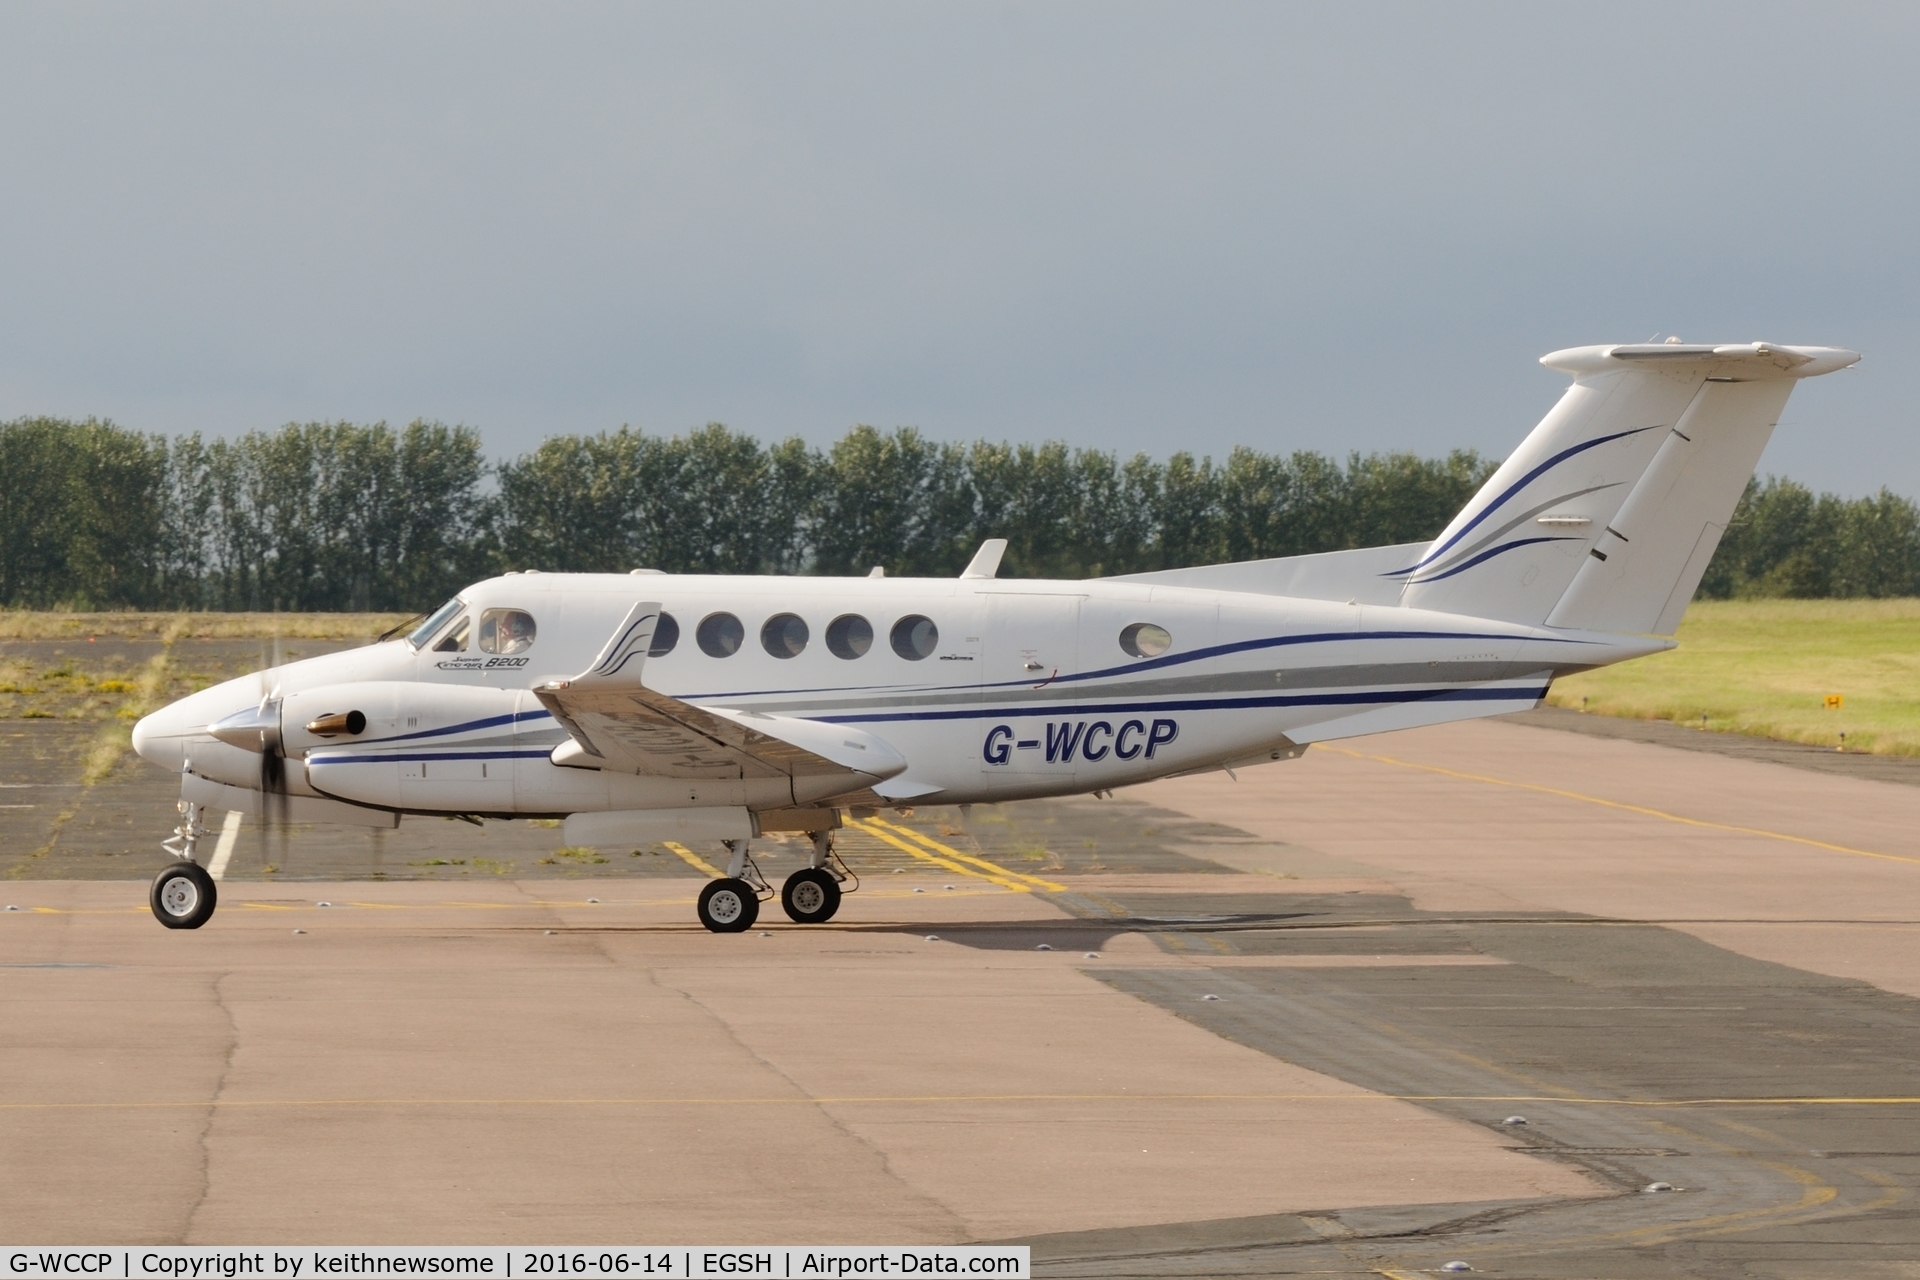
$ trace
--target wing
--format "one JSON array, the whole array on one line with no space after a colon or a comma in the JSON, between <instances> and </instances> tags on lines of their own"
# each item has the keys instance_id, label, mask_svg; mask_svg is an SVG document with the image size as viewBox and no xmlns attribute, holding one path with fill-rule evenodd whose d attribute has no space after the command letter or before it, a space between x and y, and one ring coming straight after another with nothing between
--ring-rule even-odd
<instances>
[{"instance_id":1,"label":"wing","mask_svg":"<svg viewBox=\"0 0 1920 1280\"><path fill-rule=\"evenodd\" d=\"M533 692L573 738L554 752L554 762L652 776L719 779L787 777L813 779L825 786L844 779L843 791L856 791L905 771L908 761L885 741L863 731L798 718L695 705L646 687L640 678L661 607L656 602L635 604L589 669L573 679L540 685Z\"/></svg>"}]
</instances>

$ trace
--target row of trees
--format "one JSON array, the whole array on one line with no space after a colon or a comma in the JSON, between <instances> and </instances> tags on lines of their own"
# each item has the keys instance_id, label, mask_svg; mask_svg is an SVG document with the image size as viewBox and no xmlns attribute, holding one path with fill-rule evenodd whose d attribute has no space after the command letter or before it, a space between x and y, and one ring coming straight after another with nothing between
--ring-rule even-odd
<instances>
[{"instance_id":1,"label":"row of trees","mask_svg":"<svg viewBox=\"0 0 1920 1280\"><path fill-rule=\"evenodd\" d=\"M908 428L886 433L859 426L823 452L792 439L766 448L719 425L665 439L632 431L551 438L530 454L499 466L496 526L503 563L560 570L615 571L641 565L676 571L863 573L880 564L891 574L954 575L988 536L1008 537L1007 576L1088 576L1369 545L1432 536L1484 480L1493 465L1466 451L1435 461L1402 454L1351 457L1345 465L1317 454L1268 455L1237 448L1222 465L1181 452L1165 462L1063 445L939 444Z\"/></svg>"},{"instance_id":2,"label":"row of trees","mask_svg":"<svg viewBox=\"0 0 1920 1280\"><path fill-rule=\"evenodd\" d=\"M1883 488L1872 496L1854 499L1815 493L1795 481L1772 476L1750 481L1697 593L1708 598L1779 596L1804 598L1920 596L1920 505Z\"/></svg>"},{"instance_id":3,"label":"row of trees","mask_svg":"<svg viewBox=\"0 0 1920 1280\"><path fill-rule=\"evenodd\" d=\"M418 422L398 431L383 425L307 424L225 440L142 435L104 423L33 418L0 423L0 603L15 606L254 608L353 610L410 608L490 570L497 504L483 491L490 469L472 430Z\"/></svg>"},{"instance_id":4,"label":"row of trees","mask_svg":"<svg viewBox=\"0 0 1920 1280\"><path fill-rule=\"evenodd\" d=\"M1421 540L1435 535L1495 465L1469 451L1429 460L1406 454L1270 455L1239 447L1221 463L1179 452L1165 461L1065 446L934 443L913 430L855 429L824 451L794 439L767 445L718 425L671 439L630 430L553 438L524 456L490 465L474 430L437 424L298 424L228 440L143 435L103 422L28 418L0 424L0 604L23 606L402 611L428 606L470 581L503 568L835 573L956 574L986 536L1010 539L1003 575L1080 577ZM1920 508L1891 493L1849 501L1775 478L1751 485L1702 587L1703 595L1920 595Z\"/></svg>"}]
</instances>

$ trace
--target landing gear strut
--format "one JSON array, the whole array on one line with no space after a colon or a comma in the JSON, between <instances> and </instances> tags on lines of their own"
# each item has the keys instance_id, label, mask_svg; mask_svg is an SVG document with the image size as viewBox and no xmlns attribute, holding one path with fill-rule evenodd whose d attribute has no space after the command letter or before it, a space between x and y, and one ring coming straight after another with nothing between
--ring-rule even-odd
<instances>
[{"instance_id":1,"label":"landing gear strut","mask_svg":"<svg viewBox=\"0 0 1920 1280\"><path fill-rule=\"evenodd\" d=\"M199 839L213 833L201 824L202 806L182 800L177 807L182 819L171 837L162 847L178 859L155 876L150 889L150 908L163 926L175 929L197 929L211 917L217 905L217 888L212 876L194 861Z\"/></svg>"},{"instance_id":2,"label":"landing gear strut","mask_svg":"<svg viewBox=\"0 0 1920 1280\"><path fill-rule=\"evenodd\" d=\"M783 884L781 895L782 907L793 922L804 924L824 923L833 917L841 903L840 873L831 867L832 850L829 832L812 834L813 850L808 867L792 873Z\"/></svg>"},{"instance_id":3,"label":"landing gear strut","mask_svg":"<svg viewBox=\"0 0 1920 1280\"><path fill-rule=\"evenodd\" d=\"M704 927L713 932L745 932L756 923L762 896L771 897L773 891L752 861L746 840L725 841L730 857L725 875L706 884L698 897L697 915ZM810 833L813 846L808 866L789 875L780 892L781 906L792 921L803 924L823 923L835 916L843 897L842 883L853 878L850 870L840 863L833 850L830 832Z\"/></svg>"},{"instance_id":4,"label":"landing gear strut","mask_svg":"<svg viewBox=\"0 0 1920 1280\"><path fill-rule=\"evenodd\" d=\"M757 879L757 869L752 869L746 840L725 842L730 854L727 876L707 883L698 897L697 912L701 922L708 930L719 933L747 931L756 923L759 907L759 889L743 876L750 870Z\"/></svg>"}]
</instances>

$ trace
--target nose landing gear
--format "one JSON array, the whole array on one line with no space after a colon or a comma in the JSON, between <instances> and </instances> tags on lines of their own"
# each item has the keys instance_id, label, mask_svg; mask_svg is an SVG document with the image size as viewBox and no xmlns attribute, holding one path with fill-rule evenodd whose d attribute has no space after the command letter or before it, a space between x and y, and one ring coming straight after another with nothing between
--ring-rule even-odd
<instances>
[{"instance_id":1,"label":"nose landing gear","mask_svg":"<svg viewBox=\"0 0 1920 1280\"><path fill-rule=\"evenodd\" d=\"M217 904L217 887L210 874L196 863L183 860L162 870L153 880L150 891L150 907L162 926L175 929L197 929L211 917Z\"/></svg>"},{"instance_id":2,"label":"nose landing gear","mask_svg":"<svg viewBox=\"0 0 1920 1280\"><path fill-rule=\"evenodd\" d=\"M178 859L155 876L150 889L150 908L163 926L175 929L197 929L211 917L217 905L217 888L212 876L194 860L199 839L214 833L200 824L203 807L183 800L178 805L181 820L174 833L161 847Z\"/></svg>"}]
</instances>

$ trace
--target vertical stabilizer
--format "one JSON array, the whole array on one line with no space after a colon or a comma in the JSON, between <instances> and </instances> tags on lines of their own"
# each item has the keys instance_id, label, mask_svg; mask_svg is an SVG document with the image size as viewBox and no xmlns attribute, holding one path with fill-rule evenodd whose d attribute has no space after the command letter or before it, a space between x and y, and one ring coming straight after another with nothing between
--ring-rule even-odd
<instances>
[{"instance_id":1,"label":"vertical stabilizer","mask_svg":"<svg viewBox=\"0 0 1920 1280\"><path fill-rule=\"evenodd\" d=\"M1658 453L1621 508L1590 547L1569 588L1546 620L1548 626L1673 635L1795 384L1790 378L1758 381L1706 383L1662 442Z\"/></svg>"},{"instance_id":2,"label":"vertical stabilizer","mask_svg":"<svg viewBox=\"0 0 1920 1280\"><path fill-rule=\"evenodd\" d=\"M1667 344L1578 348L1550 354L1541 363L1576 377L1560 401L1417 561L1399 570L1406 606L1515 621L1634 632L1672 631L1754 467L1795 380L1844 367L1860 358L1850 351L1753 344L1725 346Z\"/></svg>"}]
</instances>

